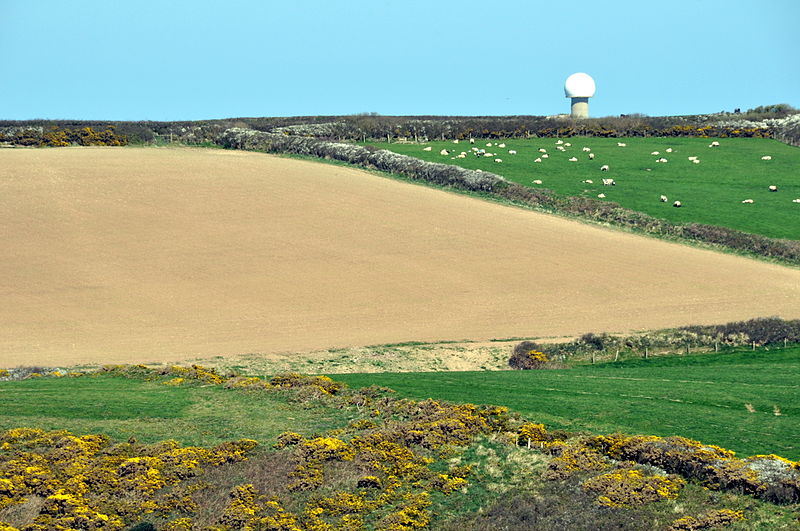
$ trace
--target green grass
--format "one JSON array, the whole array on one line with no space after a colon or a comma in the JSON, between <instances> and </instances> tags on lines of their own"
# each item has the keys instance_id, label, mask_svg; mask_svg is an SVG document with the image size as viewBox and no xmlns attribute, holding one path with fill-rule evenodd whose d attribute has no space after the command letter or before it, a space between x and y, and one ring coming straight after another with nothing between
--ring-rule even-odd
<instances>
[{"instance_id":1,"label":"green grass","mask_svg":"<svg viewBox=\"0 0 800 531\"><path fill-rule=\"evenodd\" d=\"M556 150L556 138L502 140L507 147L486 147L486 139L475 143L430 142L425 144L374 144L378 147L427 160L494 172L514 182L535 187L533 180L542 180L542 186L563 195L594 197L603 192L607 201L614 201L625 207L678 223L696 222L726 227L777 238L800 239L800 204L792 203L791 199L800 198L800 149L769 139L722 138L718 148L708 148L712 138L592 138L578 137L563 140L572 144L564 153ZM493 163L494 157L476 157L468 154L466 159L450 159L462 151L469 152L472 146L497 154L503 163ZM532 162L541 155L537 150L544 147L550 156L539 163ZM581 149L589 146L597 157L591 161ZM615 179L615 187L601 185L603 177ZM702 163L693 165L688 156L698 156ZM680 200L684 206L676 209L671 206L673 200ZM768 185L779 185L778 193L768 192ZM610 166L610 172L600 172L599 167L605 164ZM447 157L439 154L442 148L452 151ZM658 157L666 157L669 163L655 163ZM668 204L658 201L661 194L669 198ZM741 204L743 199L754 199L754 204ZM770 154L772 161L762 161L761 156ZM617 147L618 140L626 143L627 147ZM508 155L508 149L516 150L518 155ZM433 146L431 151L423 151L424 146ZM583 184L582 180L592 180L594 184ZM578 162L567 161L574 156ZM650 155L659 150L660 156ZM673 153L665 153L671 146Z\"/></svg>"},{"instance_id":2,"label":"green grass","mask_svg":"<svg viewBox=\"0 0 800 531\"><path fill-rule=\"evenodd\" d=\"M432 398L460 402L485 403L507 406L533 421L543 422L550 427L599 433L624 432L634 434L681 435L734 450L743 455L774 453L793 459L800 459L798 440L800 423L800 347L783 350L665 358L551 371L517 371L446 373L395 373L336 375L338 379L354 387L381 385L394 389L402 396L418 399ZM757 412L749 413L745 404L751 404ZM782 411L780 417L773 414L775 405Z\"/></svg>"},{"instance_id":3,"label":"green grass","mask_svg":"<svg viewBox=\"0 0 800 531\"><path fill-rule=\"evenodd\" d=\"M45 378L20 381L0 382L0 430L21 427L39 428L49 430L66 429L75 433L104 433L116 440L125 440L132 436L145 443L151 443L166 439L174 439L184 444L207 446L238 438L251 438L271 445L279 433L290 430L309 433L331 429L345 422L347 413L319 405L303 406L288 403L280 394L253 393L199 385L167 386L160 383L113 377L82 377L78 378Z\"/></svg>"}]
</instances>

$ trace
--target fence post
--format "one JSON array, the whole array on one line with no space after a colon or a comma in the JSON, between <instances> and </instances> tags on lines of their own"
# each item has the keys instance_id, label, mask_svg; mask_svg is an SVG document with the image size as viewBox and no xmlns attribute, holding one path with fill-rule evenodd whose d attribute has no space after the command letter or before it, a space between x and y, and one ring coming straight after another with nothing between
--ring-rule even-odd
<instances>
[{"instance_id":1,"label":"fence post","mask_svg":"<svg viewBox=\"0 0 800 531\"><path fill-rule=\"evenodd\" d=\"M756 349L756 343L754 340L752 343L752 350L755 351Z\"/></svg>"},{"instance_id":2,"label":"fence post","mask_svg":"<svg viewBox=\"0 0 800 531\"><path fill-rule=\"evenodd\" d=\"M615 354L614 362L618 361L619 353L619 349L616 349Z\"/></svg>"},{"instance_id":3,"label":"fence post","mask_svg":"<svg viewBox=\"0 0 800 531\"><path fill-rule=\"evenodd\" d=\"M716 340L715 342L715 352L718 352L719 350L718 342Z\"/></svg>"},{"instance_id":4,"label":"fence post","mask_svg":"<svg viewBox=\"0 0 800 531\"><path fill-rule=\"evenodd\" d=\"M647 359L648 357L648 348L649 347L645 346L644 358Z\"/></svg>"},{"instance_id":5,"label":"fence post","mask_svg":"<svg viewBox=\"0 0 800 531\"><path fill-rule=\"evenodd\" d=\"M690 346L688 342L686 345L686 355L688 356L690 353Z\"/></svg>"}]
</instances>

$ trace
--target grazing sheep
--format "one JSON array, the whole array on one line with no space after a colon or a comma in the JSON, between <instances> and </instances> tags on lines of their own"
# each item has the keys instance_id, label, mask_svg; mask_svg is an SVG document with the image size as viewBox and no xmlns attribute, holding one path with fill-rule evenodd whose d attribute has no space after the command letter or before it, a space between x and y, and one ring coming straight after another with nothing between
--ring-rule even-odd
<instances>
[{"instance_id":1,"label":"grazing sheep","mask_svg":"<svg viewBox=\"0 0 800 531\"><path fill-rule=\"evenodd\" d=\"M668 159L661 157L663 158L659 158L656 162L663 163L667 163L668 161Z\"/></svg>"},{"instance_id":2,"label":"grazing sheep","mask_svg":"<svg viewBox=\"0 0 800 531\"><path fill-rule=\"evenodd\" d=\"M542 183L542 181L537 179L538 180L532 180L533 184L541 185Z\"/></svg>"},{"instance_id":3,"label":"grazing sheep","mask_svg":"<svg viewBox=\"0 0 800 531\"><path fill-rule=\"evenodd\" d=\"M602 182L604 186L615 186L616 184L614 180L615 179L602 179Z\"/></svg>"},{"instance_id":4,"label":"grazing sheep","mask_svg":"<svg viewBox=\"0 0 800 531\"><path fill-rule=\"evenodd\" d=\"M567 149L562 146L557 146L556 149L558 149L558 150L563 152Z\"/></svg>"},{"instance_id":5,"label":"grazing sheep","mask_svg":"<svg viewBox=\"0 0 800 531\"><path fill-rule=\"evenodd\" d=\"M752 199L744 199L746 200L742 200L741 203L746 204L750 204L754 203L754 200Z\"/></svg>"},{"instance_id":6,"label":"grazing sheep","mask_svg":"<svg viewBox=\"0 0 800 531\"><path fill-rule=\"evenodd\" d=\"M762 155L761 160L765 160L766 161L771 160L772 157L768 155L764 156L763 157Z\"/></svg>"},{"instance_id":7,"label":"grazing sheep","mask_svg":"<svg viewBox=\"0 0 800 531\"><path fill-rule=\"evenodd\" d=\"M626 147L626 143L624 143L618 142L617 145L619 147Z\"/></svg>"},{"instance_id":8,"label":"grazing sheep","mask_svg":"<svg viewBox=\"0 0 800 531\"><path fill-rule=\"evenodd\" d=\"M587 180L583 180L582 183L589 184L593 184L593 181L588 179Z\"/></svg>"},{"instance_id":9,"label":"grazing sheep","mask_svg":"<svg viewBox=\"0 0 800 531\"><path fill-rule=\"evenodd\" d=\"M456 158L458 158L462 159L466 158L466 155L462 153L462 154L457 155Z\"/></svg>"},{"instance_id":10,"label":"grazing sheep","mask_svg":"<svg viewBox=\"0 0 800 531\"><path fill-rule=\"evenodd\" d=\"M593 160L595 158L595 154L593 153L589 153L589 155L588 155L590 160Z\"/></svg>"},{"instance_id":11,"label":"grazing sheep","mask_svg":"<svg viewBox=\"0 0 800 531\"><path fill-rule=\"evenodd\" d=\"M660 197L660 201L662 202L666 202L668 201L668 197L664 195L661 195Z\"/></svg>"},{"instance_id":12,"label":"grazing sheep","mask_svg":"<svg viewBox=\"0 0 800 531\"><path fill-rule=\"evenodd\" d=\"M492 145L492 143L486 143L486 147L491 147Z\"/></svg>"},{"instance_id":13,"label":"grazing sheep","mask_svg":"<svg viewBox=\"0 0 800 531\"><path fill-rule=\"evenodd\" d=\"M541 163L542 161L542 159L541 158L537 158L533 161L536 163Z\"/></svg>"},{"instance_id":14,"label":"grazing sheep","mask_svg":"<svg viewBox=\"0 0 800 531\"><path fill-rule=\"evenodd\" d=\"M698 159L698 157L696 156L689 156L688 159L689 161L693 161Z\"/></svg>"},{"instance_id":15,"label":"grazing sheep","mask_svg":"<svg viewBox=\"0 0 800 531\"><path fill-rule=\"evenodd\" d=\"M506 146L505 143L502 143L498 145L498 147L503 148L507 147Z\"/></svg>"},{"instance_id":16,"label":"grazing sheep","mask_svg":"<svg viewBox=\"0 0 800 531\"><path fill-rule=\"evenodd\" d=\"M540 148L539 147L538 152L542 153L546 153L546 149L544 148Z\"/></svg>"},{"instance_id":17,"label":"grazing sheep","mask_svg":"<svg viewBox=\"0 0 800 531\"><path fill-rule=\"evenodd\" d=\"M502 159L498 158L495 158L494 161L496 163L501 163L503 162Z\"/></svg>"},{"instance_id":18,"label":"grazing sheep","mask_svg":"<svg viewBox=\"0 0 800 531\"><path fill-rule=\"evenodd\" d=\"M606 195L602 193L601 193L597 195L597 197L602 199L606 197Z\"/></svg>"},{"instance_id":19,"label":"grazing sheep","mask_svg":"<svg viewBox=\"0 0 800 531\"><path fill-rule=\"evenodd\" d=\"M454 144L458 144L459 142L459 140L458 139L454 139L453 142Z\"/></svg>"},{"instance_id":20,"label":"grazing sheep","mask_svg":"<svg viewBox=\"0 0 800 531\"><path fill-rule=\"evenodd\" d=\"M682 203L679 201L674 201L672 206L678 208L682 207Z\"/></svg>"},{"instance_id":21,"label":"grazing sheep","mask_svg":"<svg viewBox=\"0 0 800 531\"><path fill-rule=\"evenodd\" d=\"M430 146L423 148L423 151L431 151L432 149L432 147Z\"/></svg>"},{"instance_id":22,"label":"grazing sheep","mask_svg":"<svg viewBox=\"0 0 800 531\"><path fill-rule=\"evenodd\" d=\"M483 156L486 157L491 157L495 156L495 154L486 152L487 153L483 153Z\"/></svg>"},{"instance_id":23,"label":"grazing sheep","mask_svg":"<svg viewBox=\"0 0 800 531\"><path fill-rule=\"evenodd\" d=\"M709 147L719 147L720 145L721 144L717 141L712 141L710 145L709 143Z\"/></svg>"},{"instance_id":24,"label":"grazing sheep","mask_svg":"<svg viewBox=\"0 0 800 531\"><path fill-rule=\"evenodd\" d=\"M440 151L440 155L448 155L449 153L449 151L445 149L443 149Z\"/></svg>"},{"instance_id":25,"label":"grazing sheep","mask_svg":"<svg viewBox=\"0 0 800 531\"><path fill-rule=\"evenodd\" d=\"M584 147L583 146L582 151L586 152L590 152L591 150L592 149L588 147Z\"/></svg>"},{"instance_id":26,"label":"grazing sheep","mask_svg":"<svg viewBox=\"0 0 800 531\"><path fill-rule=\"evenodd\" d=\"M563 140L558 140L556 143L556 145L560 145L564 143Z\"/></svg>"},{"instance_id":27,"label":"grazing sheep","mask_svg":"<svg viewBox=\"0 0 800 531\"><path fill-rule=\"evenodd\" d=\"M609 171L609 165L604 165L599 169L602 171Z\"/></svg>"},{"instance_id":28,"label":"grazing sheep","mask_svg":"<svg viewBox=\"0 0 800 531\"><path fill-rule=\"evenodd\" d=\"M800 198L796 198L798 199L793 199L792 202L795 203L800 203Z\"/></svg>"},{"instance_id":29,"label":"grazing sheep","mask_svg":"<svg viewBox=\"0 0 800 531\"><path fill-rule=\"evenodd\" d=\"M671 148L667 148L665 151L668 153L672 153L673 151L673 149Z\"/></svg>"},{"instance_id":30,"label":"grazing sheep","mask_svg":"<svg viewBox=\"0 0 800 531\"><path fill-rule=\"evenodd\" d=\"M517 153L517 151L515 150L510 150L507 152L511 155L516 155Z\"/></svg>"},{"instance_id":31,"label":"grazing sheep","mask_svg":"<svg viewBox=\"0 0 800 531\"><path fill-rule=\"evenodd\" d=\"M700 162L700 160L698 159L696 159L691 162L694 164L699 164Z\"/></svg>"},{"instance_id":32,"label":"grazing sheep","mask_svg":"<svg viewBox=\"0 0 800 531\"><path fill-rule=\"evenodd\" d=\"M570 143L565 143L564 146L566 147L570 147L573 145Z\"/></svg>"},{"instance_id":33,"label":"grazing sheep","mask_svg":"<svg viewBox=\"0 0 800 531\"><path fill-rule=\"evenodd\" d=\"M474 144L475 143L475 139L474 138L470 138L469 141L470 144Z\"/></svg>"},{"instance_id":34,"label":"grazing sheep","mask_svg":"<svg viewBox=\"0 0 800 531\"><path fill-rule=\"evenodd\" d=\"M652 154L651 155L657 156L661 154L660 153L659 151L654 151L650 153Z\"/></svg>"},{"instance_id":35,"label":"grazing sheep","mask_svg":"<svg viewBox=\"0 0 800 531\"><path fill-rule=\"evenodd\" d=\"M570 157L572 158L568 159L571 162L575 162L579 160L575 157Z\"/></svg>"},{"instance_id":36,"label":"grazing sheep","mask_svg":"<svg viewBox=\"0 0 800 531\"><path fill-rule=\"evenodd\" d=\"M543 154L541 158L545 159L550 157L549 156L549 155L545 153L546 154Z\"/></svg>"},{"instance_id":37,"label":"grazing sheep","mask_svg":"<svg viewBox=\"0 0 800 531\"><path fill-rule=\"evenodd\" d=\"M775 185L770 185L768 188L770 192L776 192L778 191L778 187Z\"/></svg>"}]
</instances>

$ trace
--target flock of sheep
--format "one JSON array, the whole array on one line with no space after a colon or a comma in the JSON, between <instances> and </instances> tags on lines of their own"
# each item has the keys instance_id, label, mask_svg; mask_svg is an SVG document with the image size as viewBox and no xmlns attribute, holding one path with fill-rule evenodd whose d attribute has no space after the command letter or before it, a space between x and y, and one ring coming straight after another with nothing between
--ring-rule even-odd
<instances>
[{"instance_id":1,"label":"flock of sheep","mask_svg":"<svg viewBox=\"0 0 800 531\"><path fill-rule=\"evenodd\" d=\"M498 153L491 152L486 149L472 146L468 151L462 151L458 154L451 157L451 160L466 158L470 154L476 157L494 157L494 163L503 163L502 159L498 157ZM546 148L540 147L534 163L538 164L550 157ZM555 149L560 152L564 152L573 145L560 139L555 142ZM653 151L650 155L659 157L654 162L664 164L670 161L658 151ZM595 156L590 147L583 146L581 151L586 153L589 160L594 160ZM489 142L485 144L486 148L506 148L506 143L497 143ZM604 186L616 186L615 180L610 178L603 178L602 182ZM689 156L688 160L694 164L700 164L699 156ZM720 141L712 141L707 147L716 148L720 147ZM452 153L449 149L442 149L439 154L446 157ZM610 168L608 164L600 165L600 171L609 172ZM677 200L672 203L673 207L679 208L683 206L682 201ZM778 191L777 185L769 185L768 190L773 193ZM755 200L747 198L740 202L744 204L752 204ZM773 158L769 155L763 155L760 160L769 161ZM667 196L662 194L658 199L662 202L668 202ZM666 148L664 153L671 154L676 151L672 148ZM508 149L508 155L517 155L517 150ZM625 148L628 144L621 142L617 142L618 147ZM543 180L535 179L532 184L541 185ZM574 156L568 159L569 162L577 162L578 158ZM594 184L590 178L581 182L587 184ZM800 203L800 198L792 199L792 203ZM596 196L602 199L606 197L602 192ZM475 139L469 138L469 144L475 144ZM426 146L423 151L431 151L432 147ZM452 142L458 144L458 139ZM646 169L651 172L651 167Z\"/></svg>"}]
</instances>

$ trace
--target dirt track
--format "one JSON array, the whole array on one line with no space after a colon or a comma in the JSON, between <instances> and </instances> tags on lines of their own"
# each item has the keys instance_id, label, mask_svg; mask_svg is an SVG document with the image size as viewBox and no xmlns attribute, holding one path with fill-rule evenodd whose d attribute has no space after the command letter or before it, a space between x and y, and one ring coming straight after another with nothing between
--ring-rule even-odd
<instances>
[{"instance_id":1,"label":"dirt track","mask_svg":"<svg viewBox=\"0 0 800 531\"><path fill-rule=\"evenodd\" d=\"M588 331L618 331L769 316L800 318L800 271L622 233L377 177L357 170L250 153L207 150L136 148L63 148L0 150L0 366L159 361L259 352L271 353L416 340L471 339L579 334Z\"/></svg>"}]
</instances>

